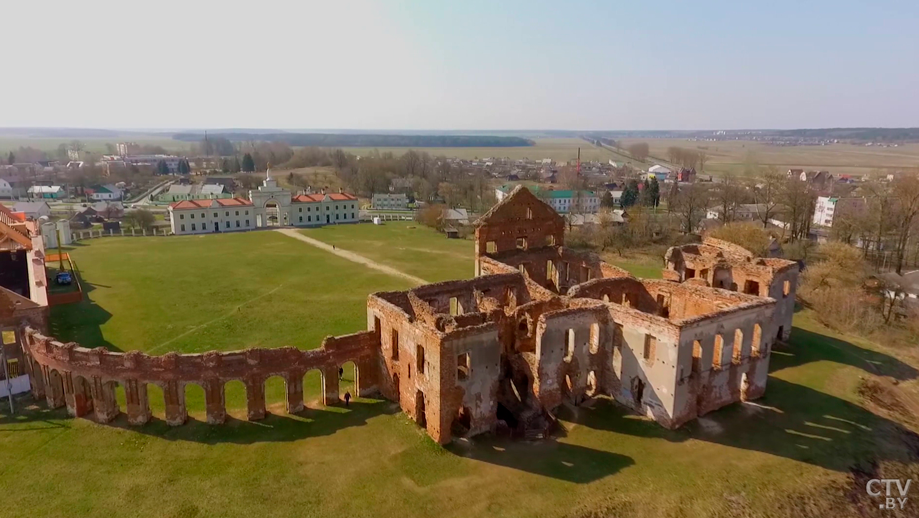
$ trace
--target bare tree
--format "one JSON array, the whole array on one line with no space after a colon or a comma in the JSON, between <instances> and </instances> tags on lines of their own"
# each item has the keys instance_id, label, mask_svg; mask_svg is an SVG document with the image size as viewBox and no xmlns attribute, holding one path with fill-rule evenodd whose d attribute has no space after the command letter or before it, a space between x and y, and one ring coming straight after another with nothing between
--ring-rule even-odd
<instances>
[{"instance_id":1,"label":"bare tree","mask_svg":"<svg viewBox=\"0 0 919 518\"><path fill-rule=\"evenodd\" d=\"M778 210L782 190L785 179L774 166L770 166L763 172L762 177L758 182L755 178L752 190L754 201L757 205L758 209L758 219L762 222L763 228L766 228L770 220L774 218Z\"/></svg>"},{"instance_id":2,"label":"bare tree","mask_svg":"<svg viewBox=\"0 0 919 518\"><path fill-rule=\"evenodd\" d=\"M895 238L895 270L898 275L902 275L902 270L908 243L911 234L915 229L918 220L919 210L919 177L902 175L895 179L892 186L894 199L893 216L894 227L896 231Z\"/></svg>"},{"instance_id":3,"label":"bare tree","mask_svg":"<svg viewBox=\"0 0 919 518\"><path fill-rule=\"evenodd\" d=\"M786 179L782 193L782 199L781 203L784 209L786 218L786 225L790 232L792 239L806 238L809 232L811 220L814 211L815 199L806 182L802 182L795 178Z\"/></svg>"},{"instance_id":4,"label":"bare tree","mask_svg":"<svg viewBox=\"0 0 919 518\"><path fill-rule=\"evenodd\" d=\"M649 155L649 144L642 142L630 145L627 149L629 154L635 159L640 161L644 161Z\"/></svg>"},{"instance_id":5,"label":"bare tree","mask_svg":"<svg viewBox=\"0 0 919 518\"><path fill-rule=\"evenodd\" d=\"M708 207L710 198L710 194L707 187L700 183L693 183L680 189L675 198L675 210L680 218L680 226L683 233L689 234L694 232L703 218Z\"/></svg>"},{"instance_id":6,"label":"bare tree","mask_svg":"<svg viewBox=\"0 0 919 518\"><path fill-rule=\"evenodd\" d=\"M705 165L708 159L708 156L706 151L699 151L697 156L698 156L699 171L703 173Z\"/></svg>"},{"instance_id":7,"label":"bare tree","mask_svg":"<svg viewBox=\"0 0 919 518\"><path fill-rule=\"evenodd\" d=\"M721 183L715 185L713 196L716 206L721 209L719 219L724 223L728 223L734 221L736 213L736 209L741 200L742 194L742 188L736 176L731 173L724 174Z\"/></svg>"},{"instance_id":8,"label":"bare tree","mask_svg":"<svg viewBox=\"0 0 919 518\"><path fill-rule=\"evenodd\" d=\"M413 150L408 150L402 157L405 172L407 176L416 176L420 169L421 163L421 158L419 154Z\"/></svg>"}]
</instances>

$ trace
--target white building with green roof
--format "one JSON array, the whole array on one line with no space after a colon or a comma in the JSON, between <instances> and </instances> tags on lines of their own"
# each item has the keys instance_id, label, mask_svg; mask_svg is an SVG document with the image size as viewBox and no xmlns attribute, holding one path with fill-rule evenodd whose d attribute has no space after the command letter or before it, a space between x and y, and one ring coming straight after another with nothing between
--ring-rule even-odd
<instances>
[{"instance_id":1,"label":"white building with green roof","mask_svg":"<svg viewBox=\"0 0 919 518\"><path fill-rule=\"evenodd\" d=\"M526 185L526 187L560 214L566 214L571 212L592 214L598 212L600 207L600 197L595 191L587 190L576 191L572 190L560 190L548 189L537 186ZM499 203L515 188L517 184L506 184L496 189L496 198Z\"/></svg>"}]
</instances>

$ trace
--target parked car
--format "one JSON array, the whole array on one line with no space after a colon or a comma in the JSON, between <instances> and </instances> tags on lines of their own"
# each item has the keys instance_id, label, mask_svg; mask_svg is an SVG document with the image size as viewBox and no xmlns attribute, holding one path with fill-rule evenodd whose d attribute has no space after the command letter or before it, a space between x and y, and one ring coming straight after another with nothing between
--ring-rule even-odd
<instances>
[{"instance_id":1,"label":"parked car","mask_svg":"<svg viewBox=\"0 0 919 518\"><path fill-rule=\"evenodd\" d=\"M56 274L55 280L56 284L61 285L71 285L73 281L72 273L68 272L60 272Z\"/></svg>"}]
</instances>

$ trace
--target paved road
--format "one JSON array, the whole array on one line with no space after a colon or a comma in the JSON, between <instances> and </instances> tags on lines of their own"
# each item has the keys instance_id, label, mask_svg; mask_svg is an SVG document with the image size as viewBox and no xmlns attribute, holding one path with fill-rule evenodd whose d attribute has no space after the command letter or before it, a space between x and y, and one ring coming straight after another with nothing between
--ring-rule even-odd
<instances>
[{"instance_id":1,"label":"paved road","mask_svg":"<svg viewBox=\"0 0 919 518\"><path fill-rule=\"evenodd\" d=\"M308 243L311 245L334 254L351 261L358 263L387 274L405 279L417 285L430 284L426 280L405 273L388 266L382 264L350 251L339 249L321 241L306 236L294 229L284 228L275 230L289 237Z\"/></svg>"}]
</instances>

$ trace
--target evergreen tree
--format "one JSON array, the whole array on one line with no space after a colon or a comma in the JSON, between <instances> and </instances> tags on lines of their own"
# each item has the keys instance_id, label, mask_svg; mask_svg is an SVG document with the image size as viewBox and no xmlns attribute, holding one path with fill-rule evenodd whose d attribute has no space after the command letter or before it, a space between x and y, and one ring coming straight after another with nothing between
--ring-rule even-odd
<instances>
[{"instance_id":1,"label":"evergreen tree","mask_svg":"<svg viewBox=\"0 0 919 518\"><path fill-rule=\"evenodd\" d=\"M238 156L235 156L234 159L233 163L231 165L231 172L234 173L239 173L241 170L241 165Z\"/></svg>"},{"instance_id":2,"label":"evergreen tree","mask_svg":"<svg viewBox=\"0 0 919 518\"><path fill-rule=\"evenodd\" d=\"M178 173L181 174L185 175L190 173L190 165L187 160L183 160L185 159L179 161L178 166Z\"/></svg>"},{"instance_id":3,"label":"evergreen tree","mask_svg":"<svg viewBox=\"0 0 919 518\"><path fill-rule=\"evenodd\" d=\"M255 163L251 154L246 153L243 158L241 166L243 172L255 172Z\"/></svg>"},{"instance_id":4,"label":"evergreen tree","mask_svg":"<svg viewBox=\"0 0 919 518\"><path fill-rule=\"evenodd\" d=\"M638 183L637 180L630 180L623 192L621 199L621 204L623 208L631 207L638 201L639 195Z\"/></svg>"},{"instance_id":5,"label":"evergreen tree","mask_svg":"<svg viewBox=\"0 0 919 518\"><path fill-rule=\"evenodd\" d=\"M224 158L221 163L221 172L224 173L229 173L230 171L230 165L228 159Z\"/></svg>"},{"instance_id":6,"label":"evergreen tree","mask_svg":"<svg viewBox=\"0 0 919 518\"><path fill-rule=\"evenodd\" d=\"M615 201L610 192L608 190L603 196L601 200L601 207L613 208L615 205Z\"/></svg>"},{"instance_id":7,"label":"evergreen tree","mask_svg":"<svg viewBox=\"0 0 919 518\"><path fill-rule=\"evenodd\" d=\"M649 183L648 192L648 198L650 202L651 206L656 207L659 205L660 197L660 186L658 181L656 177L651 179Z\"/></svg>"},{"instance_id":8,"label":"evergreen tree","mask_svg":"<svg viewBox=\"0 0 919 518\"><path fill-rule=\"evenodd\" d=\"M15 162L15 156L13 152L11 151L10 150L8 157L8 163L9 165L13 165Z\"/></svg>"},{"instance_id":9,"label":"evergreen tree","mask_svg":"<svg viewBox=\"0 0 919 518\"><path fill-rule=\"evenodd\" d=\"M156 170L158 175L167 175L171 172L165 160L161 160L157 162Z\"/></svg>"}]
</instances>

